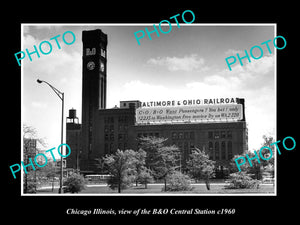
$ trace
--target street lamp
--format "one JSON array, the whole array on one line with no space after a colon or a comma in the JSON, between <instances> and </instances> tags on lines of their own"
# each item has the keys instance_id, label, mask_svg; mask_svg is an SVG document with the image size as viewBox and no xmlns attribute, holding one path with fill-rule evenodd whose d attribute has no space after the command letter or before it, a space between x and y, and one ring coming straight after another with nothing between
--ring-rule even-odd
<instances>
[{"instance_id":1,"label":"street lamp","mask_svg":"<svg viewBox=\"0 0 300 225\"><path fill-rule=\"evenodd\" d=\"M42 80L37 79L38 84L39 83L43 83L43 82L47 84L57 95L61 100L62 102L62 111L61 128L61 144L63 144L63 127L64 109L64 93L60 91L47 82ZM61 154L60 173L60 185L58 193L63 193L62 184L63 186L63 159L62 154ZM62 148L62 145L61 146Z\"/></svg>"}]
</instances>

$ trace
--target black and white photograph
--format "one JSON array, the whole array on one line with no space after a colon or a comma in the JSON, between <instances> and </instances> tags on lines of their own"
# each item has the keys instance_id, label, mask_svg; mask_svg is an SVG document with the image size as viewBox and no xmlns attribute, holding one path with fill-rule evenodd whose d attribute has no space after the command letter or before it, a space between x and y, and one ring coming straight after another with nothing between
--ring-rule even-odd
<instances>
[{"instance_id":1,"label":"black and white photograph","mask_svg":"<svg viewBox=\"0 0 300 225\"><path fill-rule=\"evenodd\" d=\"M269 146L275 141L276 131L276 48L284 49L285 41L284 37L276 39L276 24L180 24L166 22L158 24L101 24L97 25L83 24L22 24L22 42L25 53L21 52L18 59L22 66L23 89L22 122L24 131L23 140L23 162L27 166L31 157L33 163L23 170L12 173L23 178L23 194L48 195L56 194L109 195L115 194L136 195L276 195L276 154L275 145Z\"/></svg>"},{"instance_id":2,"label":"black and white photograph","mask_svg":"<svg viewBox=\"0 0 300 225\"><path fill-rule=\"evenodd\" d=\"M286 215L292 217L296 215L297 208L291 205L297 194L297 104L297 58L296 26L291 7L283 4L280 9L269 4L241 6L228 2L226 8L221 5L194 7L141 4L135 7L133 3L123 7L120 2L111 8L98 1L97 7L91 1L78 8L56 3L50 7L35 6L29 10L25 7L1 20L6 24L3 29L4 65L8 68L3 75L3 143L9 143L8 147L3 147L6 162L2 163L6 173L5 189L5 215L11 222L18 217L37 222L52 218L54 223L69 222L112 222L117 219L127 224L139 219L143 222L153 219L156 223L167 217L179 221L213 222L219 218L222 222L259 221L270 221Z\"/></svg>"}]
</instances>

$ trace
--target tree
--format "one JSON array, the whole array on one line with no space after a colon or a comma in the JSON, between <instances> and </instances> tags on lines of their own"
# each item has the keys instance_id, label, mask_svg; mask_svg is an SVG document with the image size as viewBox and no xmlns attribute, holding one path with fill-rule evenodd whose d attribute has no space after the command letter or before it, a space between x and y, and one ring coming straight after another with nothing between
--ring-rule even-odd
<instances>
[{"instance_id":1,"label":"tree","mask_svg":"<svg viewBox=\"0 0 300 225\"><path fill-rule=\"evenodd\" d=\"M147 184L152 182L153 180L153 176L151 174L151 170L145 167L142 167L140 171L137 175L136 181L140 183L145 185L145 189L147 189Z\"/></svg>"},{"instance_id":2,"label":"tree","mask_svg":"<svg viewBox=\"0 0 300 225\"><path fill-rule=\"evenodd\" d=\"M244 157L244 158L246 162L242 165L241 164L240 168L242 172L246 172L249 176L253 176L256 179L261 179L262 173L261 166L257 159L250 160L252 165L251 167L249 163L248 164L247 154L250 159L255 157L255 155L254 153L250 151L246 151L241 155L235 155L232 160L231 163L231 171L234 172L239 172L235 160L240 157ZM259 157L259 153L257 152L258 157ZM239 159L238 162L239 163L240 163ZM240 160L242 160L241 158ZM260 161L262 161L261 159Z\"/></svg>"},{"instance_id":3,"label":"tree","mask_svg":"<svg viewBox=\"0 0 300 225\"><path fill-rule=\"evenodd\" d=\"M207 190L210 190L210 178L214 177L214 175L215 161L209 160L209 156L203 151L197 148L195 148L190 155L190 159L187 162L187 168L189 172L190 175L197 180L200 179L204 179L204 180L206 184Z\"/></svg>"},{"instance_id":4,"label":"tree","mask_svg":"<svg viewBox=\"0 0 300 225\"><path fill-rule=\"evenodd\" d=\"M178 147L174 145L170 146L167 146L163 143L168 139L159 137L148 137L144 137L140 138L140 145L143 150L147 152L146 162L146 166L151 170L153 174L156 179L164 179L164 188L166 192L167 186L167 176L172 173L178 168L181 167L177 164L179 163L178 157L179 158L180 151Z\"/></svg>"},{"instance_id":5,"label":"tree","mask_svg":"<svg viewBox=\"0 0 300 225\"><path fill-rule=\"evenodd\" d=\"M152 169L153 165L156 163L158 155L157 153L158 149L164 146L164 142L168 139L164 138L158 137L149 136L151 137L142 137L139 139L140 145L141 147L139 148L143 150L146 152L147 156L145 160L145 164L148 168Z\"/></svg>"},{"instance_id":6,"label":"tree","mask_svg":"<svg viewBox=\"0 0 300 225\"><path fill-rule=\"evenodd\" d=\"M105 164L111 176L108 180L108 184L112 190L113 189L118 188L118 193L121 193L121 189L127 188L132 182L134 180L136 172L135 167L135 165L137 161L136 156L136 152L132 150L127 150L123 151L118 149L115 153L116 154L106 155L103 159Z\"/></svg>"},{"instance_id":7,"label":"tree","mask_svg":"<svg viewBox=\"0 0 300 225\"><path fill-rule=\"evenodd\" d=\"M235 160L236 159L240 157L244 157L246 161L243 165L240 165L241 171L244 172L258 180L262 179L263 175L263 174L268 173L273 176L274 174L274 164L275 146L270 144L274 143L274 138L271 136L263 135L263 142L260 148L264 147L268 147L272 150L272 154L267 148L262 149L261 154L259 152L260 149L256 150L256 153L259 159L260 163L258 161L255 157L255 153L251 151L247 151L240 155L235 155L232 160L231 165L231 172L239 172ZM268 159L271 153L273 157L268 160L262 160L261 155L265 158ZM246 156L247 154L249 158L249 159L254 158L251 162L252 166L251 167ZM241 158L237 163L241 163Z\"/></svg>"},{"instance_id":8,"label":"tree","mask_svg":"<svg viewBox=\"0 0 300 225\"><path fill-rule=\"evenodd\" d=\"M247 173L242 171L243 172L238 172L230 174L229 178L229 182L230 182L228 187L225 188L231 189L235 189L248 188L252 189L253 188L259 188L259 181L255 179L252 179Z\"/></svg>"},{"instance_id":9,"label":"tree","mask_svg":"<svg viewBox=\"0 0 300 225\"><path fill-rule=\"evenodd\" d=\"M64 188L64 192L78 193L79 192L85 189L85 181L83 177L79 174L75 173L71 173L66 180L65 180L63 185L65 186Z\"/></svg>"},{"instance_id":10,"label":"tree","mask_svg":"<svg viewBox=\"0 0 300 225\"><path fill-rule=\"evenodd\" d=\"M191 185L191 180L188 175L183 174L179 171L175 171L168 175L168 183L166 188L165 191L190 191L194 188Z\"/></svg>"},{"instance_id":11,"label":"tree","mask_svg":"<svg viewBox=\"0 0 300 225\"><path fill-rule=\"evenodd\" d=\"M271 154L270 151L268 149L264 149L262 150L262 154L264 158L268 158L272 153L272 159L271 157L269 160L260 160L264 162L261 162L264 168L265 167L270 166L268 165L274 166L275 150L275 145L273 145L271 146L272 143L275 142L273 137L271 136L263 135L263 137L262 137L264 141L261 147L267 146L267 147L271 148L272 152Z\"/></svg>"},{"instance_id":12,"label":"tree","mask_svg":"<svg viewBox=\"0 0 300 225\"><path fill-rule=\"evenodd\" d=\"M147 184L151 182L152 182L153 178L151 174L151 170L145 167L147 153L142 149L139 149L136 153L135 157L136 159L135 167L136 171L136 177L135 179L136 183L136 187L138 183L139 182L145 185L145 188L147 188Z\"/></svg>"},{"instance_id":13,"label":"tree","mask_svg":"<svg viewBox=\"0 0 300 225\"><path fill-rule=\"evenodd\" d=\"M180 167L178 164L178 161L179 149L177 146L173 145L171 146L164 146L160 148L157 149L156 157L157 161L153 163L153 169L155 176L159 179L164 179L165 191L167 191L167 176L173 173L176 169Z\"/></svg>"},{"instance_id":14,"label":"tree","mask_svg":"<svg viewBox=\"0 0 300 225\"><path fill-rule=\"evenodd\" d=\"M25 165L29 165L29 158L33 158L40 152L37 148L37 143L41 144L45 148L46 144L44 140L40 138L37 138L37 133L35 128L31 126L24 124L23 125L23 157ZM38 168L35 170L30 169L32 168L27 168L28 173L24 173L23 185L24 193L35 193L36 191L37 185L41 182L38 182L37 178L37 169L39 170L41 168Z\"/></svg>"}]
</instances>

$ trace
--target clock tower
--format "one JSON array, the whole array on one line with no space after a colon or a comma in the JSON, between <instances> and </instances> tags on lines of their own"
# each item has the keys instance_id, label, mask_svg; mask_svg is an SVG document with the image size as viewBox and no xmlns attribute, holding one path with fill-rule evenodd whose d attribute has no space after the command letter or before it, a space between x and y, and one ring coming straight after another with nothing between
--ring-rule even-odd
<instances>
[{"instance_id":1,"label":"clock tower","mask_svg":"<svg viewBox=\"0 0 300 225\"><path fill-rule=\"evenodd\" d=\"M84 31L82 33L83 50L82 63L82 134L82 149L81 160L85 161L85 159L89 161L92 154L95 136L95 130L93 126L96 124L98 109L106 109L106 97L107 75L107 71L106 67L107 63L107 35L99 29L94 30ZM84 162L85 166L90 163Z\"/></svg>"}]
</instances>

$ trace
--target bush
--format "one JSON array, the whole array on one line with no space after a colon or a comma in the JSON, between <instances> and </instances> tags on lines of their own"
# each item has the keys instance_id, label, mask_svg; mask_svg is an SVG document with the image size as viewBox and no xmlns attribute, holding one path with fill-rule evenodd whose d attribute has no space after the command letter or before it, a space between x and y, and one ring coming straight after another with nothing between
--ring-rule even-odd
<instances>
[{"instance_id":1,"label":"bush","mask_svg":"<svg viewBox=\"0 0 300 225\"><path fill-rule=\"evenodd\" d=\"M27 193L36 193L37 184L33 182L28 182L27 187Z\"/></svg>"},{"instance_id":2,"label":"bush","mask_svg":"<svg viewBox=\"0 0 300 225\"><path fill-rule=\"evenodd\" d=\"M194 188L191 185L191 180L189 177L189 176L183 174L180 172L176 171L167 177L168 181L167 187L166 185L166 191L190 191ZM163 187L162 191L164 191L165 190Z\"/></svg>"},{"instance_id":3,"label":"bush","mask_svg":"<svg viewBox=\"0 0 300 225\"><path fill-rule=\"evenodd\" d=\"M229 185L227 188L232 189L239 189L248 188L250 189L259 188L259 181L255 179L253 179L248 175L244 172L238 172L230 174L229 179L230 184Z\"/></svg>"},{"instance_id":4,"label":"bush","mask_svg":"<svg viewBox=\"0 0 300 225\"><path fill-rule=\"evenodd\" d=\"M77 193L85 189L85 181L83 177L83 176L80 175L75 173L73 173L64 181L63 185L66 186L63 188L65 193L66 192Z\"/></svg>"},{"instance_id":5,"label":"bush","mask_svg":"<svg viewBox=\"0 0 300 225\"><path fill-rule=\"evenodd\" d=\"M119 177L115 176L110 176L107 181L108 186L113 190L118 189L120 184L120 188L121 190L129 188L131 185L132 187L132 183L134 180L134 176L128 175L126 174L121 177L121 181Z\"/></svg>"}]
</instances>

